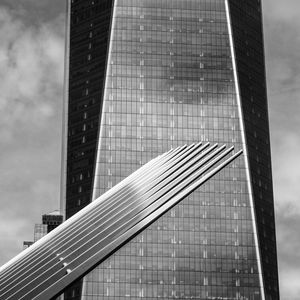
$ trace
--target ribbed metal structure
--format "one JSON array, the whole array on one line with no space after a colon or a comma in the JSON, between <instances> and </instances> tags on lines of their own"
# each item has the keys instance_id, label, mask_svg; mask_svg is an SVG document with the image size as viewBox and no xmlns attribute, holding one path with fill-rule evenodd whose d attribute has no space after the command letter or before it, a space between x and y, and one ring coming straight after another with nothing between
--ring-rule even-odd
<instances>
[{"instance_id":1,"label":"ribbed metal structure","mask_svg":"<svg viewBox=\"0 0 300 300\"><path fill-rule=\"evenodd\" d=\"M203 144L199 143L174 149L152 160L79 212L39 241L6 264L0 270L0 299L35 299L46 300L60 294L65 288L104 260L132 238L152 223L240 155L242 151L230 155L234 147L225 150L226 146Z\"/></svg>"}]
</instances>

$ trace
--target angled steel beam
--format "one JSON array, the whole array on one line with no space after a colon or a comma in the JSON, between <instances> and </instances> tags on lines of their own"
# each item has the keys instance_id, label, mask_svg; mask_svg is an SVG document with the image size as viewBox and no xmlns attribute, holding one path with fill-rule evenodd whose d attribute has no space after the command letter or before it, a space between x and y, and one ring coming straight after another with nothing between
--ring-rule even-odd
<instances>
[{"instance_id":1,"label":"angled steel beam","mask_svg":"<svg viewBox=\"0 0 300 300\"><path fill-rule=\"evenodd\" d=\"M199 143L174 149L152 160L104 194L29 248L0 268L0 299L49 299L62 292L66 287L103 261L123 245L143 230L231 162L243 152L241 151L228 157L233 147L225 151L226 146L212 145Z\"/></svg>"}]
</instances>

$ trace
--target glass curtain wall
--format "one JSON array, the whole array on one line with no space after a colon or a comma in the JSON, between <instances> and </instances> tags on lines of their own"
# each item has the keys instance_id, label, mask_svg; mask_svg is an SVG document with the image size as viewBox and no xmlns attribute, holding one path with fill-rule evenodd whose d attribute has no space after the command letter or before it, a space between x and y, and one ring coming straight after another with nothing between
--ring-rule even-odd
<instances>
[{"instance_id":1,"label":"glass curtain wall","mask_svg":"<svg viewBox=\"0 0 300 300\"><path fill-rule=\"evenodd\" d=\"M232 145L239 149L243 149L238 105L235 86L227 20L224 0L115 0L114 7L103 105L93 197L95 199L152 158L176 146L200 141ZM241 157L133 239L84 278L82 298L86 300L107 299L155 299L159 298L174 299L262 299L259 277L249 193L244 158Z\"/></svg>"}]
</instances>

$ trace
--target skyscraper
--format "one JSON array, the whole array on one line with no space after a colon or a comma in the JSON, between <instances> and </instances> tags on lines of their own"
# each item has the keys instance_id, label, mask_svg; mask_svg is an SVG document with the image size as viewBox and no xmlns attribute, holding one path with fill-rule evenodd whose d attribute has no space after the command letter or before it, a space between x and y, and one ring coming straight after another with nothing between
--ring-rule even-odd
<instances>
[{"instance_id":1,"label":"skyscraper","mask_svg":"<svg viewBox=\"0 0 300 300\"><path fill-rule=\"evenodd\" d=\"M95 199L152 158L176 146L201 141L225 143L244 150L244 155L214 178L138 235L66 292L65 299L155 299L279 299L275 229L264 58L261 3L253 0L73 0L69 4L69 27L67 73L66 140L64 171L66 175L63 193L67 218Z\"/></svg>"},{"instance_id":2,"label":"skyscraper","mask_svg":"<svg viewBox=\"0 0 300 300\"><path fill-rule=\"evenodd\" d=\"M46 225L47 227L47 233L51 232L54 229L61 224L62 224L63 220L63 216L61 215L59 211L55 210L55 211L42 215L42 223Z\"/></svg>"},{"instance_id":3,"label":"skyscraper","mask_svg":"<svg viewBox=\"0 0 300 300\"><path fill-rule=\"evenodd\" d=\"M31 241L24 241L23 244L23 248L25 249L27 248L37 241L50 232L55 228L60 225L63 221L63 217L58 210L55 210L55 211L42 215L42 224L35 224L34 229L34 235L33 242Z\"/></svg>"}]
</instances>

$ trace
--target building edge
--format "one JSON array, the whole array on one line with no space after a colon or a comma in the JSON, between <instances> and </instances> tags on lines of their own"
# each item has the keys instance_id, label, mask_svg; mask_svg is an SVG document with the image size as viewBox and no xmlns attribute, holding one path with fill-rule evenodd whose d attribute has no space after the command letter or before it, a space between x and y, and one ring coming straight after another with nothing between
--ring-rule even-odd
<instances>
[{"instance_id":1,"label":"building edge","mask_svg":"<svg viewBox=\"0 0 300 300\"><path fill-rule=\"evenodd\" d=\"M99 127L97 139L97 148L95 154L95 165L91 189L92 187L90 203L91 202L98 198L100 195L97 194L97 177L99 165L98 163L100 156L100 144L103 127L101 124L103 117L103 107L106 95L107 85L108 76L107 75L108 72L111 53L111 46L113 35L113 29L115 20L114 15L115 17L115 9L117 1L118 0L112 0L112 10L109 28L109 38L107 46L106 59L104 75L105 73L105 80L102 91L102 104L100 108L99 119L98 127L99 125Z\"/></svg>"},{"instance_id":2,"label":"building edge","mask_svg":"<svg viewBox=\"0 0 300 300\"><path fill-rule=\"evenodd\" d=\"M244 154L243 154L246 170L245 169L247 179L249 196L251 205L251 212L253 223L252 223L254 235L255 244L257 259L258 263L259 277L261 288L261 294L262 300L265 300L265 288L262 269L261 255L260 251L258 235L256 216L254 205L253 193L251 177L249 165L249 159L247 146L246 142L245 123L244 125L243 110L241 100L240 88L238 75L237 70L236 61L236 57L234 45L232 25L231 18L230 9L229 5L228 0L225 0L225 4L227 21L228 31L229 35L230 49L232 61L235 89L236 87L236 95L238 106L238 110L240 123L242 142Z\"/></svg>"},{"instance_id":3,"label":"building edge","mask_svg":"<svg viewBox=\"0 0 300 300\"><path fill-rule=\"evenodd\" d=\"M272 300L279 299L278 269L275 224L274 209L274 201L272 177L271 162L270 137L268 111L268 106L263 32L262 7L262 1L243 0L243 1L228 0L230 11L237 71L241 100L248 154L248 162L253 196L257 230L261 257L262 274L264 285L265 296L267 300Z\"/></svg>"},{"instance_id":4,"label":"building edge","mask_svg":"<svg viewBox=\"0 0 300 300\"><path fill-rule=\"evenodd\" d=\"M262 48L263 56L265 64L266 64L265 46L264 29L263 2L262 0L260 3L261 18L262 26L262 33L261 31L262 37L262 43L263 47ZM277 253L277 240L276 219L275 204L274 189L273 191L273 195L274 215L274 223L275 239L276 255ZM266 65L265 66L264 71L266 90L266 103L267 107L269 107L268 94L268 90L267 77L267 73L268 73ZM272 170L272 149L271 143L269 143L269 146L270 164ZM280 282L278 271L278 261L277 263L277 275L278 280L277 282L278 294L280 297L279 280ZM267 119L268 131L271 136L270 125L270 121L269 114L266 115ZM271 181L274 186L273 179L273 174L271 171ZM278 260L278 255L277 258Z\"/></svg>"},{"instance_id":5,"label":"building edge","mask_svg":"<svg viewBox=\"0 0 300 300\"><path fill-rule=\"evenodd\" d=\"M61 154L61 167L60 190L60 211L64 221L66 218L66 181L67 175L66 177L67 171L67 141L68 133L67 135L68 129L68 100L69 94L68 96L69 90L69 68L70 46L70 22L71 16L70 12L71 6L71 0L66 0L66 12L65 17L66 15L65 28L65 50L64 57L65 61L64 66L64 76L63 97L63 101L62 124L62 131Z\"/></svg>"}]
</instances>

